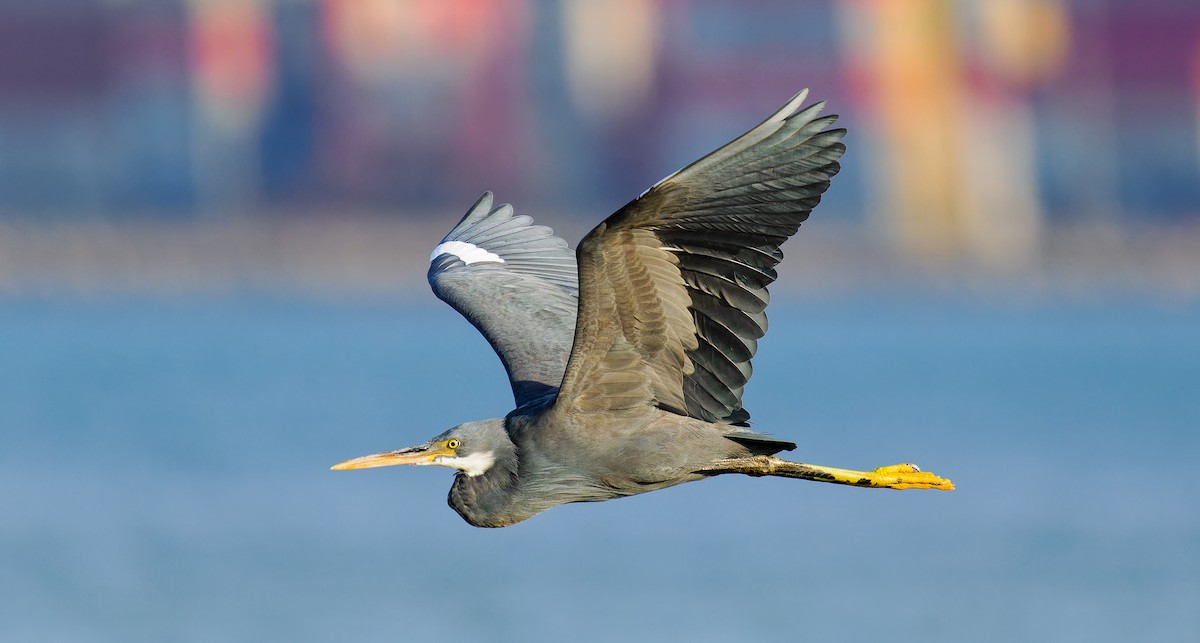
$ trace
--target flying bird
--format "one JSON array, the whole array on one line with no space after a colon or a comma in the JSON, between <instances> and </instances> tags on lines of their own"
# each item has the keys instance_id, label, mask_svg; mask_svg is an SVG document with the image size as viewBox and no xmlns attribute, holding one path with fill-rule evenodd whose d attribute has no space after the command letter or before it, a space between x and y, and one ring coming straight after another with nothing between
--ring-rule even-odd
<instances>
[{"instance_id":1,"label":"flying bird","mask_svg":"<svg viewBox=\"0 0 1200 643\"><path fill-rule=\"evenodd\" d=\"M427 277L435 294L469 320L489 342L506 368L516 407L504 417L463 423L417 446L352 459L333 466L338 470L398 465L439 465L457 470L447 501L469 524L481 527L507 527L563 503L612 500L726 473L791 477L863 487L953 489L953 483L908 463L860 471L791 462L774 455L797 445L751 429L741 400L758 342L767 330L768 285L776 279L782 244L798 230L840 169L845 129L830 129L837 116L820 116L824 102L800 109L808 94L804 89L758 126L712 153L660 181L594 228L573 253L566 242L506 204L493 208L493 195L486 192L433 250Z\"/></svg>"}]
</instances>

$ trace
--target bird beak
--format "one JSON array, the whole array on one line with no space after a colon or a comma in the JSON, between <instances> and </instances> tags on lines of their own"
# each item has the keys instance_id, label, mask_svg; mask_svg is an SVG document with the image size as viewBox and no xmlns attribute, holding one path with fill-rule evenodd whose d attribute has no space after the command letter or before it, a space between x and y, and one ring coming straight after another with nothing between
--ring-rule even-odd
<instances>
[{"instance_id":1,"label":"bird beak","mask_svg":"<svg viewBox=\"0 0 1200 643\"><path fill-rule=\"evenodd\" d=\"M345 470L360 469L399 465L427 465L434 464L434 460L440 456L453 455L453 451L440 444L428 443L426 444L399 450L375 454L356 458L342 462L331 467L332 470Z\"/></svg>"}]
</instances>

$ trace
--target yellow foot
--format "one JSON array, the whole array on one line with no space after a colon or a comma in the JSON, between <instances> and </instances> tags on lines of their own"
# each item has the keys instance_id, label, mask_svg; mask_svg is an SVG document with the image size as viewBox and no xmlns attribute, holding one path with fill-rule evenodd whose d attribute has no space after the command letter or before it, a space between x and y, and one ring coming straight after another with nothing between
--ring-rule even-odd
<instances>
[{"instance_id":1,"label":"yellow foot","mask_svg":"<svg viewBox=\"0 0 1200 643\"><path fill-rule=\"evenodd\" d=\"M930 472L921 471L915 464L896 464L878 468L869 473L870 486L898 489L928 489L951 490L955 488L953 483Z\"/></svg>"}]
</instances>

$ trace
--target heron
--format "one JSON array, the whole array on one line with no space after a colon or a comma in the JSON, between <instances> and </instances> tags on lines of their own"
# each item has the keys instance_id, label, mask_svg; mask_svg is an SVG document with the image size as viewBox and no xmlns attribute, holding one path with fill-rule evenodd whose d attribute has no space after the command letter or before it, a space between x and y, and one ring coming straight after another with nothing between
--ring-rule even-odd
<instances>
[{"instance_id":1,"label":"heron","mask_svg":"<svg viewBox=\"0 0 1200 643\"><path fill-rule=\"evenodd\" d=\"M487 191L432 251L427 277L434 293L469 321L486 339L506 369L516 407L504 417L462 423L419 445L351 459L331 467L343 470L399 465L437 465L457 470L447 502L467 523L479 527L507 527L564 503L606 501L729 473L796 478L860 487L902 489L954 489L952 482L908 463L861 471L794 462L775 455L796 448L796 443L752 429L742 400L759 340L767 331L768 286L775 281L783 243L799 229L839 171L846 129L832 127L838 116L822 116L824 101L802 108L809 92L804 89L763 122L710 154L659 181L592 229L573 252L564 240L506 204L493 207L493 195Z\"/></svg>"}]
</instances>

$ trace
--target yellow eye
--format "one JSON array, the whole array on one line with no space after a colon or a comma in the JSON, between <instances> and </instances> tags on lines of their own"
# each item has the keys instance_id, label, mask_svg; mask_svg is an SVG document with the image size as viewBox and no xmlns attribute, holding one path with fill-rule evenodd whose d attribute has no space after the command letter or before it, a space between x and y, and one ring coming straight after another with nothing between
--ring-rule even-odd
<instances>
[{"instance_id":1,"label":"yellow eye","mask_svg":"<svg viewBox=\"0 0 1200 643\"><path fill-rule=\"evenodd\" d=\"M450 449L456 449L461 445L460 440L456 439L457 438L452 438L446 442L446 447Z\"/></svg>"}]
</instances>

